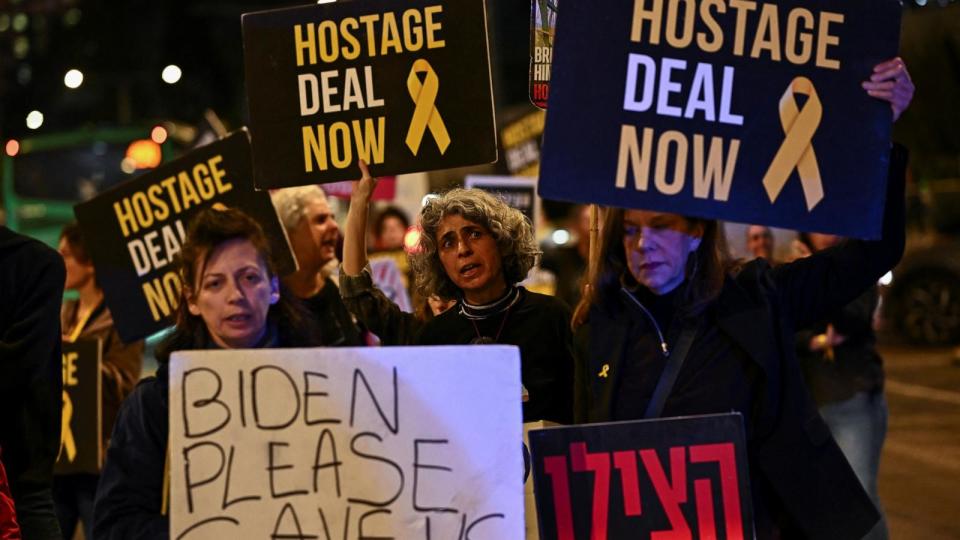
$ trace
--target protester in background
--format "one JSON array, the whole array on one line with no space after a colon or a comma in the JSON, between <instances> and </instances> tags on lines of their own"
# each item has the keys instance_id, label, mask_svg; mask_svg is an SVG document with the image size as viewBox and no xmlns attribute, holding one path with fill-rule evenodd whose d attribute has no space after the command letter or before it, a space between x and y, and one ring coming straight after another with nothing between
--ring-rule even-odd
<instances>
[{"instance_id":1,"label":"protester in background","mask_svg":"<svg viewBox=\"0 0 960 540\"><path fill-rule=\"evenodd\" d=\"M336 249L339 236L339 229L324 192L316 185L277 190L272 195L274 205L286 230L299 267L296 272L284 277L284 283L294 295L303 300L320 323L321 341L324 346L358 346L363 344L360 330L343 304L337 285L330 276L330 269L335 267Z\"/></svg>"},{"instance_id":2,"label":"protester in background","mask_svg":"<svg viewBox=\"0 0 960 540\"><path fill-rule=\"evenodd\" d=\"M901 258L904 242L904 193L905 153L899 147L892 150L882 241L853 241L790 264L772 267L762 258L736 269L732 266L718 222L653 211L608 209L603 227L599 269L575 315L577 360L575 392L577 421L598 422L732 412L743 414L757 538L862 538L878 520L878 513L829 433L803 383L790 339L796 328L811 323L859 296ZM878 81L912 88L905 67L899 59L877 66ZM908 104L913 90L887 89L882 97L893 104L897 116Z\"/></svg>"},{"instance_id":3,"label":"protester in background","mask_svg":"<svg viewBox=\"0 0 960 540\"><path fill-rule=\"evenodd\" d=\"M772 263L774 262L774 237L772 231L769 227L762 225L748 225L746 232L746 246L748 251L752 254L753 258L763 258Z\"/></svg>"},{"instance_id":4,"label":"protester in background","mask_svg":"<svg viewBox=\"0 0 960 540\"><path fill-rule=\"evenodd\" d=\"M876 349L876 337L873 327L873 317L879 302L878 288L875 283L855 300L835 310L822 320L797 333L796 338L797 353L805 379L820 413L863 486L881 513L881 520L865 538L884 539L888 537L887 525L880 502L877 481L880 459L887 426L888 409L883 390L884 375L881 358ZM834 235L814 233L800 234L800 240L811 253L819 253L837 247L842 238Z\"/></svg>"},{"instance_id":5,"label":"protester in background","mask_svg":"<svg viewBox=\"0 0 960 540\"><path fill-rule=\"evenodd\" d=\"M408 258L404 245L406 233L409 226L409 220L402 210L394 206L388 206L381 211L375 219L372 227L373 249L371 254L372 272L375 282L393 301L409 312L411 304L416 312L416 306L423 307L426 300L412 292L413 277ZM383 260L392 260L400 275L402 288L386 281L387 275L382 273L378 277L377 266L390 265ZM432 312L426 310L422 312L432 317Z\"/></svg>"},{"instance_id":6,"label":"protester in background","mask_svg":"<svg viewBox=\"0 0 960 540\"><path fill-rule=\"evenodd\" d=\"M409 220L402 210L394 206L388 206L378 214L373 223L374 251L402 251L404 247L404 238L409 227Z\"/></svg>"},{"instance_id":7,"label":"protester in background","mask_svg":"<svg viewBox=\"0 0 960 540\"><path fill-rule=\"evenodd\" d=\"M454 189L429 200L420 213L421 238L418 251L410 257L419 292L424 296L456 301L455 306L421 325L409 322L412 317L396 317L397 310L373 286L366 260L363 232L367 203L376 184L365 164L361 162L362 179L358 182L352 201L345 238L342 280L344 297L363 323L372 329L386 325L409 325L410 341L422 345L487 344L506 344L519 346L521 356L521 380L530 398L523 404L524 421L549 420L567 424L572 418L572 356L568 309L555 298L527 291L516 284L524 279L539 254L530 222L523 214L492 195L477 189Z\"/></svg>"},{"instance_id":8,"label":"protester in background","mask_svg":"<svg viewBox=\"0 0 960 540\"><path fill-rule=\"evenodd\" d=\"M309 312L280 285L270 253L269 244L261 228L252 218L236 209L221 210L207 209L194 218L178 258L178 264L183 287L174 330L158 348L157 357L160 366L155 376L143 380L124 403L117 419L97 493L94 514L94 537L99 540L158 539L169 537L169 525L166 513L169 477L165 474L165 460L168 453L168 363L172 352L184 350L299 347L317 346L315 324Z\"/></svg>"},{"instance_id":9,"label":"protester in background","mask_svg":"<svg viewBox=\"0 0 960 540\"><path fill-rule=\"evenodd\" d=\"M541 263L542 268L553 273L556 278L556 296L569 306L574 306L579 302L581 294L580 286L587 267L587 261L589 253L590 205L578 205L574 208L570 222L570 228L575 241L573 243L557 246L550 249L545 249Z\"/></svg>"},{"instance_id":10,"label":"protester in background","mask_svg":"<svg viewBox=\"0 0 960 540\"><path fill-rule=\"evenodd\" d=\"M59 312L62 299L65 272L63 260L56 252L37 241L0 226L0 458L7 474L17 516L24 540L60 540L60 535L51 492L53 467L60 447L62 388L62 365Z\"/></svg>"},{"instance_id":11,"label":"protester in background","mask_svg":"<svg viewBox=\"0 0 960 540\"><path fill-rule=\"evenodd\" d=\"M101 420L104 450L108 447L113 424L123 399L131 392L140 376L144 341L139 340L129 344L123 344L114 326L112 316L104 301L104 292L97 281L95 268L87 253L78 223L72 222L64 228L60 236L59 250L66 267L65 289L76 291L79 299L65 301L61 310L61 324L64 342L75 342L79 340L102 340L102 364ZM95 474L55 475L53 492L56 511L64 540L72 539L79 519L83 524L85 538L92 538L93 522L93 505L99 476Z\"/></svg>"}]
</instances>

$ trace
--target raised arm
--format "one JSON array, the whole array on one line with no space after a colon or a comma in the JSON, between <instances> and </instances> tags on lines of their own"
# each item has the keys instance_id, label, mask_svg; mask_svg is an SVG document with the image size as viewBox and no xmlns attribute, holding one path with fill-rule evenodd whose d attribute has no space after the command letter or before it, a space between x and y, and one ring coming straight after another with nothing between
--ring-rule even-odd
<instances>
[{"instance_id":1,"label":"raised arm","mask_svg":"<svg viewBox=\"0 0 960 540\"><path fill-rule=\"evenodd\" d=\"M423 323L413 315L402 311L373 284L368 265L366 246L366 233L369 202L378 180L371 176L365 162L361 160L359 164L363 177L355 183L348 212L344 236L342 271L340 278L340 293L346 307L367 328L379 337L383 345L409 345L415 343L422 327Z\"/></svg>"},{"instance_id":2,"label":"raised arm","mask_svg":"<svg viewBox=\"0 0 960 540\"><path fill-rule=\"evenodd\" d=\"M367 165L364 161L360 159L359 164L363 177L355 183L348 212L344 236L342 271L349 276L358 276L367 264L366 234L369 202L378 181L370 175Z\"/></svg>"},{"instance_id":3,"label":"raised arm","mask_svg":"<svg viewBox=\"0 0 960 540\"><path fill-rule=\"evenodd\" d=\"M905 242L905 203L904 199L907 153L905 148L894 145L891 151L881 240L874 241L849 240L837 246L777 268L774 272L774 277L790 316L797 327L803 327L854 300L898 262L902 256ZM871 96L890 103L895 121L909 105L914 93L914 86L904 63L899 57L876 65L869 81L862 82L863 89Z\"/></svg>"}]
</instances>

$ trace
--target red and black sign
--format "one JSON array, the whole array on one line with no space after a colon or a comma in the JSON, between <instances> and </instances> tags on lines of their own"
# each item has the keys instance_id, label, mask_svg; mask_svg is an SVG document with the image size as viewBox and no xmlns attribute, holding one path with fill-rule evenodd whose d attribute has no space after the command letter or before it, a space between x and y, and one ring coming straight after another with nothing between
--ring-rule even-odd
<instances>
[{"instance_id":1,"label":"red and black sign","mask_svg":"<svg viewBox=\"0 0 960 540\"><path fill-rule=\"evenodd\" d=\"M604 539L673 539L706 538L736 540L753 538L753 520L743 423L741 414L732 413L669 419L611 423L532 430L529 435L533 460L534 482L541 538L545 540Z\"/></svg>"}]
</instances>

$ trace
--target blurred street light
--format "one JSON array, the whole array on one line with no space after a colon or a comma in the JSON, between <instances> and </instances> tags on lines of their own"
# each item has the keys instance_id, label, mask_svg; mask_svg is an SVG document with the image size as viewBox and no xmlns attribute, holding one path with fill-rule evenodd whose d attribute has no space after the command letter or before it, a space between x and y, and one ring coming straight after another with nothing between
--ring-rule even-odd
<instances>
[{"instance_id":1,"label":"blurred street light","mask_svg":"<svg viewBox=\"0 0 960 540\"><path fill-rule=\"evenodd\" d=\"M120 168L123 172L127 174L131 174L135 172L137 168L135 160L129 157L125 157L121 162Z\"/></svg>"},{"instance_id":2,"label":"blurred street light","mask_svg":"<svg viewBox=\"0 0 960 540\"><path fill-rule=\"evenodd\" d=\"M404 243L404 250L408 253L417 253L420 249L420 239L422 232L419 226L415 225L411 225L407 230L404 236L403 245Z\"/></svg>"},{"instance_id":3,"label":"blurred street light","mask_svg":"<svg viewBox=\"0 0 960 540\"><path fill-rule=\"evenodd\" d=\"M175 84L181 79L182 75L182 70L177 66L172 64L165 67L162 72L162 77L163 81L169 84Z\"/></svg>"},{"instance_id":4,"label":"blurred street light","mask_svg":"<svg viewBox=\"0 0 960 540\"><path fill-rule=\"evenodd\" d=\"M568 231L564 229L557 229L552 233L551 238L554 244L560 246L564 245L568 243L570 239L570 235Z\"/></svg>"},{"instance_id":5,"label":"blurred street light","mask_svg":"<svg viewBox=\"0 0 960 540\"><path fill-rule=\"evenodd\" d=\"M162 151L159 145L152 140L142 139L134 141L128 146L124 163L129 159L135 169L144 169L153 168L159 165L162 159ZM129 162L125 167L122 163L122 169L126 172L129 167Z\"/></svg>"},{"instance_id":6,"label":"blurred street light","mask_svg":"<svg viewBox=\"0 0 960 540\"><path fill-rule=\"evenodd\" d=\"M44 119L43 114L37 110L33 110L27 115L26 120L26 124L28 128L33 130L37 129L41 127Z\"/></svg>"},{"instance_id":7,"label":"blurred street light","mask_svg":"<svg viewBox=\"0 0 960 540\"><path fill-rule=\"evenodd\" d=\"M23 32L27 27L29 20L26 14L22 13L19 13L13 16L12 23L12 27L15 32Z\"/></svg>"},{"instance_id":8,"label":"blurred street light","mask_svg":"<svg viewBox=\"0 0 960 540\"><path fill-rule=\"evenodd\" d=\"M64 75L64 85L71 89L75 89L79 87L83 83L84 77L82 72L76 69L71 69Z\"/></svg>"},{"instance_id":9,"label":"blurred street light","mask_svg":"<svg viewBox=\"0 0 960 540\"><path fill-rule=\"evenodd\" d=\"M14 56L19 59L25 58L28 54L30 49L30 45L29 41L27 37L21 35L17 37L14 41L13 48Z\"/></svg>"},{"instance_id":10,"label":"blurred street light","mask_svg":"<svg viewBox=\"0 0 960 540\"><path fill-rule=\"evenodd\" d=\"M65 26L70 27L76 26L79 22L81 18L81 10L77 8L71 8L64 14L63 18L63 22Z\"/></svg>"},{"instance_id":11,"label":"blurred street light","mask_svg":"<svg viewBox=\"0 0 960 540\"><path fill-rule=\"evenodd\" d=\"M162 144L166 141L168 137L168 133L167 129L159 125L154 127L151 131L151 138L157 145Z\"/></svg>"}]
</instances>

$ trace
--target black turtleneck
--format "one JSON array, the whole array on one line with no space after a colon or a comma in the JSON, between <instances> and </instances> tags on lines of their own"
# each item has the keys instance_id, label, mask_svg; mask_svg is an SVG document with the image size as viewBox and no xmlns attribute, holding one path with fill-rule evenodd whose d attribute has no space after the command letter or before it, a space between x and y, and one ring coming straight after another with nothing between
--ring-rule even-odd
<instances>
[{"instance_id":1,"label":"black turtleneck","mask_svg":"<svg viewBox=\"0 0 960 540\"><path fill-rule=\"evenodd\" d=\"M527 291L517 286L500 299L485 306L464 306L462 302L428 322L420 335L419 345L453 345L485 343L516 345L520 348L522 382L529 395L529 400L523 404L524 421L550 420L561 423L572 422L573 359L569 309L556 298Z\"/></svg>"}]
</instances>

